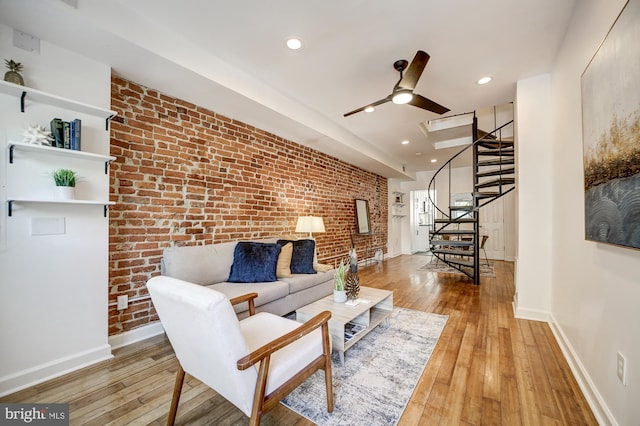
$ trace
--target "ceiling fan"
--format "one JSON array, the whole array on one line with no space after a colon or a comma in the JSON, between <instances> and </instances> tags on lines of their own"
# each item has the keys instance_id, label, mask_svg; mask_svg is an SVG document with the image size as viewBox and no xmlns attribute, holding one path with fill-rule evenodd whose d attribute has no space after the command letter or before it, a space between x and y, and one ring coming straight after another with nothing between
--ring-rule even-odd
<instances>
[{"instance_id":1,"label":"ceiling fan","mask_svg":"<svg viewBox=\"0 0 640 426\"><path fill-rule=\"evenodd\" d=\"M394 87L391 94L384 98L347 113L343 117L347 117L356 113L373 108L390 101L397 104L409 104L438 114L442 114L451 110L429 99L417 94L414 94L413 91L430 57L425 51L418 50L410 65L407 60L402 59L394 62L393 66L400 74L400 78ZM405 68L407 72L403 74Z\"/></svg>"}]
</instances>

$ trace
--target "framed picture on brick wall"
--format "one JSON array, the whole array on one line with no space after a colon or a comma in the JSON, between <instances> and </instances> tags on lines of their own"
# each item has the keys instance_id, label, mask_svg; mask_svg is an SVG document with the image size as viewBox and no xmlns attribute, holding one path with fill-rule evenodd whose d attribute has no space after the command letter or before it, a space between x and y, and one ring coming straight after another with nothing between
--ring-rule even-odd
<instances>
[{"instance_id":1,"label":"framed picture on brick wall","mask_svg":"<svg viewBox=\"0 0 640 426\"><path fill-rule=\"evenodd\" d=\"M356 226L356 230L358 234L368 234L371 232L369 211L368 200L355 199L355 212Z\"/></svg>"}]
</instances>

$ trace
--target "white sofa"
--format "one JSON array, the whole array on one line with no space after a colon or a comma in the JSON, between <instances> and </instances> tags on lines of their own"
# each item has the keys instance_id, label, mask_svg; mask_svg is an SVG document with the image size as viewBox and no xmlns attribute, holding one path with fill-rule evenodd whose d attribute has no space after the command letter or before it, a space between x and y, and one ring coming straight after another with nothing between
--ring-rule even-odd
<instances>
[{"instance_id":1,"label":"white sofa","mask_svg":"<svg viewBox=\"0 0 640 426\"><path fill-rule=\"evenodd\" d=\"M335 269L313 274L297 274L271 282L245 283L227 282L234 258L234 251L238 242L227 242L217 244L198 246L170 247L164 250L161 266L162 274L189 282L209 287L221 292L230 298L253 292L258 294L255 304L257 313L263 311L282 316L297 309L332 293L334 285ZM248 305L244 303L234 307L239 319L248 316ZM276 243L277 239L258 240L258 242Z\"/></svg>"}]
</instances>

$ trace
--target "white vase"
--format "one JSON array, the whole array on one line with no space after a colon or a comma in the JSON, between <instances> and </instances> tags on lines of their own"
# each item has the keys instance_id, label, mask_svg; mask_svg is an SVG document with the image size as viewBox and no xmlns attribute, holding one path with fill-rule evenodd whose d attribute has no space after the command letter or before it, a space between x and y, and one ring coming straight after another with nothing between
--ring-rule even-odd
<instances>
[{"instance_id":1,"label":"white vase","mask_svg":"<svg viewBox=\"0 0 640 426\"><path fill-rule=\"evenodd\" d=\"M333 298L335 302L340 303L345 303L347 300L347 296L346 291L342 291L336 290L334 288L333 294Z\"/></svg>"},{"instance_id":2,"label":"white vase","mask_svg":"<svg viewBox=\"0 0 640 426\"><path fill-rule=\"evenodd\" d=\"M55 197L59 200L74 200L75 198L75 187L63 186L58 186L56 187L57 191L57 196Z\"/></svg>"}]
</instances>

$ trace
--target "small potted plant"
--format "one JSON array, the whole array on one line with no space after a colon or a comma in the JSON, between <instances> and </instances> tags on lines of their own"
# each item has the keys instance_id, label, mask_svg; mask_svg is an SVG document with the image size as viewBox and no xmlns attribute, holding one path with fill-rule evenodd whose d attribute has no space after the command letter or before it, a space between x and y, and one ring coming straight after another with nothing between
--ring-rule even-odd
<instances>
[{"instance_id":1,"label":"small potted plant","mask_svg":"<svg viewBox=\"0 0 640 426\"><path fill-rule=\"evenodd\" d=\"M75 171L68 169L58 169L53 172L53 176L55 184L58 190L58 199L65 200L73 200L75 197L75 187L77 179L77 174Z\"/></svg>"},{"instance_id":2,"label":"small potted plant","mask_svg":"<svg viewBox=\"0 0 640 426\"><path fill-rule=\"evenodd\" d=\"M347 267L346 263L342 260L339 265L336 271L334 282L335 283L334 288L333 297L335 302L342 303L346 302L347 296L345 286L345 275Z\"/></svg>"}]
</instances>

